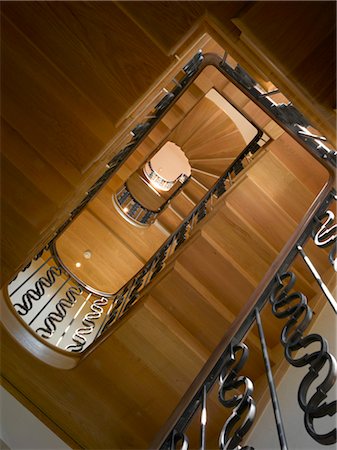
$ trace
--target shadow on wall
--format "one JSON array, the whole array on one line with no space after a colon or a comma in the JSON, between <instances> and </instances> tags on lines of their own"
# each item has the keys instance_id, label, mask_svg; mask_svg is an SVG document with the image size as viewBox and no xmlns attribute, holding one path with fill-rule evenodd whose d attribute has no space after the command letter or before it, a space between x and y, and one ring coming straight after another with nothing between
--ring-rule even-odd
<instances>
[{"instance_id":1,"label":"shadow on wall","mask_svg":"<svg viewBox=\"0 0 337 450\"><path fill-rule=\"evenodd\" d=\"M71 449L67 445L50 430L27 409L2 387L0 387L0 397L1 401L0 420L1 425L0 430L0 441L2 450L8 449L13 450L29 449L36 450L64 450Z\"/></svg>"}]
</instances>

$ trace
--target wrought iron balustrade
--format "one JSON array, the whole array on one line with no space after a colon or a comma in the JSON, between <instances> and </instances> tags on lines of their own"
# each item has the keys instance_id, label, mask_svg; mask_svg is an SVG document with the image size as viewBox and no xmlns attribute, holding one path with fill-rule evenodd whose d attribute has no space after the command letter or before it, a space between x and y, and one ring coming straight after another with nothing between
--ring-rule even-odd
<instances>
[{"instance_id":1,"label":"wrought iron balustrade","mask_svg":"<svg viewBox=\"0 0 337 450\"><path fill-rule=\"evenodd\" d=\"M167 208L170 203L183 189L190 179L192 177L187 177L174 191L166 200L163 196L163 201L161 206L155 210L148 209L138 200L135 197L129 190L127 183L123 184L121 188L113 195L113 201L116 206L118 212L131 223L141 226L149 226L154 223L160 214Z\"/></svg>"},{"instance_id":2,"label":"wrought iron balustrade","mask_svg":"<svg viewBox=\"0 0 337 450\"><path fill-rule=\"evenodd\" d=\"M150 210L137 201L128 189L125 183L116 193L113 197L113 201L116 206L117 210L125 217L133 223L142 226L148 226L152 224L155 220L158 215L158 211Z\"/></svg>"},{"instance_id":3,"label":"wrought iron balustrade","mask_svg":"<svg viewBox=\"0 0 337 450\"><path fill-rule=\"evenodd\" d=\"M98 292L94 293L83 287L61 267L50 248L46 248L8 285L8 295L15 311L28 328L45 341L59 349L63 349L67 351L77 351L90 344L93 340L101 323L111 306L112 299L105 297Z\"/></svg>"},{"instance_id":4,"label":"wrought iron balustrade","mask_svg":"<svg viewBox=\"0 0 337 450\"><path fill-rule=\"evenodd\" d=\"M235 179L250 162L264 143L260 139L263 132L259 132L255 138L242 152L188 216L181 225L137 274L122 288L115 294L100 292L90 288L69 274L59 259L55 247L56 239L105 184L169 109L207 65L213 65L251 99L265 111L318 160L322 160L325 166L329 168L336 166L336 153L326 145L325 138L309 131L309 124L295 108L292 104L277 104L271 99L277 91L265 92L238 64L234 67L227 63L226 58L200 52L183 68L184 76L175 82L175 88L166 94L148 115L148 119L133 129L131 142L116 155L107 165L107 170L91 188L83 200L71 214L69 218L56 233L44 254L39 254L30 265L25 268L9 286L9 296L16 314L32 331L47 342L71 352L84 352L98 337L106 332L139 298L142 291L164 267L168 259L189 237L197 225L212 209L216 200L232 186ZM324 245L325 230L323 224L316 242ZM336 251L334 246L330 254L330 260L335 264ZM305 259L303 247L299 244L298 250ZM335 243L330 231L328 244ZM19 279L23 286L15 291Z\"/></svg>"},{"instance_id":5,"label":"wrought iron balustrade","mask_svg":"<svg viewBox=\"0 0 337 450\"><path fill-rule=\"evenodd\" d=\"M9 296L14 308L20 316L32 330L51 344L68 351L77 352L82 352L101 334L114 323L137 301L141 292L165 266L168 259L191 235L197 224L212 210L216 200L232 186L235 177L252 161L252 156L260 149L259 140L263 132L259 132L253 140L230 166L179 227L136 275L115 294L98 291L86 285L73 274L70 274L58 255L54 242L35 261L34 267L39 266L31 275L32 264L21 272L17 278L9 285ZM16 288L18 280L22 283ZM240 172L236 167L240 163Z\"/></svg>"},{"instance_id":6,"label":"wrought iron balustrade","mask_svg":"<svg viewBox=\"0 0 337 450\"><path fill-rule=\"evenodd\" d=\"M217 386L219 403L231 411L229 417L218 431L218 449L239 449L254 450L249 444L249 432L253 424L256 413L256 403L253 380L244 375L249 349L243 342L255 323L258 328L261 347L275 420L275 426L281 450L288 449L287 439L265 338L260 312L271 307L274 317L287 320L280 330L280 341L284 349L284 356L288 363L294 367L309 367L298 388L298 403L303 412L303 420L305 428L312 439L313 445L331 445L337 442L336 427L322 433L319 423L326 418L336 415L337 400L326 402L329 393L336 393L337 364L335 358L329 351L329 346L325 337L318 334L307 332L313 317L313 312L305 295L296 289L296 277L291 267L297 255L302 255L307 243L311 238L318 246L328 245L334 248L326 259L326 266L333 265L336 272L335 254L337 241L336 223L332 223L333 213L328 207L334 207L337 197L334 188L325 198L321 195L308 215L309 220L305 220L301 226L301 234L293 236L275 262L247 303L249 307L244 315L232 325L230 337L226 336L214 351L152 444L151 449L172 450L189 448L188 427L194 416L200 414L200 449L207 449L207 400L212 388ZM326 285L323 293L332 308L336 313L336 303ZM315 268L309 267L311 273L323 283L322 279ZM307 352L299 355L300 349ZM248 444L244 443L247 436Z\"/></svg>"}]
</instances>

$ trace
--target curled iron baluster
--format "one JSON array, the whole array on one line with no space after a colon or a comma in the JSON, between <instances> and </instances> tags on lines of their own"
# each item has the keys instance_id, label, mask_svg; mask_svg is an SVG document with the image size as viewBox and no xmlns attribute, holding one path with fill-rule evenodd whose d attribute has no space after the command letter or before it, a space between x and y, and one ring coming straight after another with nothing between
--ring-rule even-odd
<instances>
[{"instance_id":1,"label":"curled iron baluster","mask_svg":"<svg viewBox=\"0 0 337 450\"><path fill-rule=\"evenodd\" d=\"M157 104L154 109L158 113L162 113L170 104L173 100L175 96L174 93L170 92L168 92Z\"/></svg>"},{"instance_id":2,"label":"curled iron baluster","mask_svg":"<svg viewBox=\"0 0 337 450\"><path fill-rule=\"evenodd\" d=\"M100 318L104 310L101 306L106 306L108 302L108 299L104 297L94 301L94 303L90 306L91 312L87 313L82 320L83 327L77 329L74 334L72 338L76 345L71 344L66 347L66 350L69 350L73 352L78 352L82 351L88 339L84 336L92 333L95 327L95 321Z\"/></svg>"},{"instance_id":3,"label":"curled iron baluster","mask_svg":"<svg viewBox=\"0 0 337 450\"><path fill-rule=\"evenodd\" d=\"M250 450L254 450L253 447L247 446L241 447L240 444L245 435L252 426L255 416L256 410L255 403L252 397L253 391L253 383L247 376L238 376L238 374L245 364L249 353L248 347L245 344L241 343L232 347L231 351L226 360L220 375L218 397L221 404L227 408L233 408L233 412L225 423L221 431L219 439L219 448L222 450L231 450L235 449ZM234 390L236 392L228 399L226 393ZM237 394L237 390L244 387L244 394ZM240 352L240 357L238 360L236 355ZM241 420L244 415L244 421Z\"/></svg>"},{"instance_id":4,"label":"curled iron baluster","mask_svg":"<svg viewBox=\"0 0 337 450\"><path fill-rule=\"evenodd\" d=\"M170 450L188 450L189 446L189 442L188 438L186 434L182 432L177 432L175 429L172 434L171 446ZM179 443L181 445L178 447Z\"/></svg>"},{"instance_id":5,"label":"curled iron baluster","mask_svg":"<svg viewBox=\"0 0 337 450\"><path fill-rule=\"evenodd\" d=\"M332 211L328 210L321 216L318 219L321 228L317 229L313 230L312 236L315 244L319 247L324 248L332 246L332 248L329 254L329 261L334 268L335 271L337 271L337 260L336 256L337 250L337 242L336 244L337 236L337 224L334 224L335 216ZM326 220L322 223L321 222L326 216Z\"/></svg>"},{"instance_id":6,"label":"curled iron baluster","mask_svg":"<svg viewBox=\"0 0 337 450\"><path fill-rule=\"evenodd\" d=\"M238 160L234 165L233 168L234 174L237 175L241 172L244 168L242 160Z\"/></svg>"},{"instance_id":7,"label":"curled iron baluster","mask_svg":"<svg viewBox=\"0 0 337 450\"><path fill-rule=\"evenodd\" d=\"M113 323L114 323L117 318L119 309L123 301L123 295L119 295L115 296L112 302L112 304L111 311L107 314L107 318L101 329L100 334L101 334ZM136 294L137 293L133 294L136 295Z\"/></svg>"},{"instance_id":8,"label":"curled iron baluster","mask_svg":"<svg viewBox=\"0 0 337 450\"><path fill-rule=\"evenodd\" d=\"M64 298L60 299L55 306L56 312L54 311L50 312L44 320L44 327L39 327L36 331L42 338L49 339L53 335L56 330L56 323L62 322L65 317L67 313L66 308L72 308L78 299L75 297L81 295L83 292L81 288L77 286L71 286L67 291Z\"/></svg>"},{"instance_id":9,"label":"curled iron baluster","mask_svg":"<svg viewBox=\"0 0 337 450\"><path fill-rule=\"evenodd\" d=\"M45 292L45 288L50 288L55 282L56 278L62 274L62 271L60 267L52 266L46 272L46 276L41 277L35 282L35 286L27 291L22 297L22 303L16 303L13 305L19 315L25 315L31 310L33 305L33 301L37 301L41 299Z\"/></svg>"},{"instance_id":10,"label":"curled iron baluster","mask_svg":"<svg viewBox=\"0 0 337 450\"><path fill-rule=\"evenodd\" d=\"M273 314L278 318L287 318L288 320L281 333L281 342L285 350L285 357L290 364L296 367L309 366L308 372L301 381L298 392L298 401L301 408L304 412L304 422L306 430L315 441L323 445L330 445L337 442L336 428L324 434L320 434L315 430L314 420L328 415L332 416L336 414L337 402L333 401L329 403L325 402L328 393L334 385L337 377L337 364L335 358L329 353L328 344L325 338L315 333L302 336L311 321L313 312L307 303L307 298L300 292L291 292L297 279L292 272L287 272L278 277L277 282L273 288L270 298ZM321 371L327 365L327 374L316 388L316 392L308 399L310 387L319 376ZM319 344L319 349L300 357L296 357L294 353L301 349L306 349L312 344Z\"/></svg>"},{"instance_id":11,"label":"curled iron baluster","mask_svg":"<svg viewBox=\"0 0 337 450\"><path fill-rule=\"evenodd\" d=\"M151 280L162 270L165 265L165 260L166 262L168 250L170 246L171 245L167 244L162 249L156 260L154 270L151 276Z\"/></svg>"}]
</instances>

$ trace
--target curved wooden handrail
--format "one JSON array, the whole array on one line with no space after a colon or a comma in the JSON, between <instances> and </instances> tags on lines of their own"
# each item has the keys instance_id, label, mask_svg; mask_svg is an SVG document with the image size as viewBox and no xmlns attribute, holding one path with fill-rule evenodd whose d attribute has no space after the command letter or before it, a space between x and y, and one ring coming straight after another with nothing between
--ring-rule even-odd
<instances>
[{"instance_id":1,"label":"curved wooden handrail","mask_svg":"<svg viewBox=\"0 0 337 450\"><path fill-rule=\"evenodd\" d=\"M77 366L81 359L82 355L69 352L50 344L44 339L32 332L31 328L29 327L15 311L9 299L8 294L4 288L0 290L1 312L1 321L4 327L11 336L24 348L37 358L52 366L62 369L71 369Z\"/></svg>"},{"instance_id":2,"label":"curved wooden handrail","mask_svg":"<svg viewBox=\"0 0 337 450\"><path fill-rule=\"evenodd\" d=\"M248 300L245 306L230 327L229 327L224 336L196 377L169 418L151 444L149 449L153 450L160 449L171 431L188 406L201 390L207 377L217 363L223 356L226 350L235 337L237 337L240 330L249 330L247 328L256 308L260 309L268 301L268 293L275 280L275 274L281 271L290 264L297 254L296 246L300 240L302 246L307 238L311 237L309 232L303 240L302 238L327 197L331 192L334 187L335 179L331 177L316 198L295 231L292 235L270 267ZM245 321L247 324L245 328Z\"/></svg>"},{"instance_id":3,"label":"curved wooden handrail","mask_svg":"<svg viewBox=\"0 0 337 450\"><path fill-rule=\"evenodd\" d=\"M268 99L257 90L252 79L241 68L238 70L226 65L225 61L220 56L213 54L206 54L201 62L196 56L185 68L185 78L177 88L177 94L170 98L168 103L167 94L157 106L157 115L155 119L151 118L146 127L143 123L136 127L133 139L109 164L108 169L90 190L87 196L72 213L70 218L58 231L58 236L70 224L71 220L79 214L91 198L93 198L106 183L117 169L153 128L157 122L175 103L185 90L195 79L203 68L208 65L212 65L217 68L234 84L256 103L328 170L329 178L325 186L312 205L292 236L276 259L236 320L211 357L206 366L205 371L216 360L230 338L233 337L244 321L254 308L266 287L282 264L291 249L315 214L321 203L327 194L335 185L335 175L330 154L320 153L320 146L309 137L304 137L296 129L294 124L289 122L284 112L275 108L272 112L272 107ZM6 293L2 292L4 308L2 320L7 330L28 350L37 357L49 364L65 369L75 367L81 360L87 356L104 340L114 331L112 326L89 347L79 354L68 352L51 345L39 336L32 332L28 325L18 316L10 302ZM200 203L189 216L188 220L198 213L201 206L204 208L208 198L216 192L217 182L211 190L211 194L207 193ZM84 286L86 290L100 296L122 295L127 287L124 287L116 294L109 294ZM178 237L187 222L167 240L166 246L174 239ZM158 253L150 261L150 266L158 261ZM192 393L198 383L196 381L188 392ZM81 281L74 277L78 283L83 285ZM53 239L51 246L55 251ZM132 289L134 281L128 286ZM233 169L233 164L226 173ZM133 280L137 280L138 273ZM302 117L293 109L299 115L295 117Z\"/></svg>"}]
</instances>

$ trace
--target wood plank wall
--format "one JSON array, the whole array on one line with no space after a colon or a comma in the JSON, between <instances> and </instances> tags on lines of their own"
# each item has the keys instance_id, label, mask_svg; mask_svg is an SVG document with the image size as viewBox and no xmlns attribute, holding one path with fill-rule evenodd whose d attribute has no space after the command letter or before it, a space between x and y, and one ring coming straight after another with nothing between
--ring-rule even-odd
<instances>
[{"instance_id":1,"label":"wood plank wall","mask_svg":"<svg viewBox=\"0 0 337 450\"><path fill-rule=\"evenodd\" d=\"M146 9L142 2L12 2L1 2L2 50L2 80L1 130L2 166L1 189L2 253L2 283L8 281L51 237L53 233L77 204L93 181L103 172L105 163L121 148L110 143L122 133L129 111L134 111L149 90L173 67L181 67L182 61L177 61L203 33L208 32L261 82L272 81L283 89L286 95L310 117L318 128L332 140L335 135L334 115L335 103L335 2L146 2Z\"/></svg>"}]
</instances>

